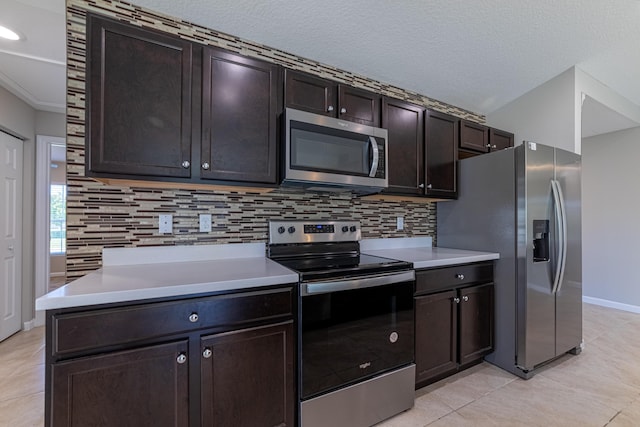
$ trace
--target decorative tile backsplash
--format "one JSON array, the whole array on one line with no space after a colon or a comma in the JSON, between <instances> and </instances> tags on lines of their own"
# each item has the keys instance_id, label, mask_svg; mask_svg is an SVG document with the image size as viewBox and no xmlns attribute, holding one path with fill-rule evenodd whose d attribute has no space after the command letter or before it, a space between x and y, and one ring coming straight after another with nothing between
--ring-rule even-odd
<instances>
[{"instance_id":1,"label":"decorative tile backsplash","mask_svg":"<svg viewBox=\"0 0 640 427\"><path fill-rule=\"evenodd\" d=\"M85 22L87 11L103 14L132 24L172 33L191 41L219 47L381 93L474 121L484 123L484 117L411 92L252 42L149 11L127 3L115 0L67 0L67 173L68 195L67 218L67 279L72 280L100 267L104 247L212 244L259 241L267 241L268 219L349 219L361 221L363 238L384 237L435 236L436 216L435 204L398 201L383 201L352 198L347 195L326 195L281 189L268 193L247 191L185 190L129 187L106 185L84 176L85 118ZM173 214L173 234L158 234L158 216L161 212ZM200 213L212 213L213 226L211 232L198 232L198 217ZM397 216L404 216L404 231L396 231Z\"/></svg>"}]
</instances>

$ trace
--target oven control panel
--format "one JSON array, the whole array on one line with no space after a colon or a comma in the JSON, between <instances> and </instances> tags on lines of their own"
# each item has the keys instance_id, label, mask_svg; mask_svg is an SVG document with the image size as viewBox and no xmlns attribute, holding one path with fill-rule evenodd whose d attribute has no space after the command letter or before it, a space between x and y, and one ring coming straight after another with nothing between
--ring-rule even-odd
<instances>
[{"instance_id":1,"label":"oven control panel","mask_svg":"<svg viewBox=\"0 0 640 427\"><path fill-rule=\"evenodd\" d=\"M269 221L269 244L307 243L322 242L359 241L361 238L361 230L359 222L355 221L329 221L307 220L291 220L287 221Z\"/></svg>"}]
</instances>

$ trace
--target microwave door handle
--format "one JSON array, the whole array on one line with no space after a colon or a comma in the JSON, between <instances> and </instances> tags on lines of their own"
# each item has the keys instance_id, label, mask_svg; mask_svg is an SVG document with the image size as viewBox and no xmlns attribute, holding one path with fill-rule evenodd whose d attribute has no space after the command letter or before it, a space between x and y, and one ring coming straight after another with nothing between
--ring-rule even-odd
<instances>
[{"instance_id":1,"label":"microwave door handle","mask_svg":"<svg viewBox=\"0 0 640 427\"><path fill-rule=\"evenodd\" d=\"M372 164L371 169L369 175L369 177L375 177L377 171L379 159L379 151L377 143L374 137L370 136L369 138L369 142L371 146L373 154Z\"/></svg>"}]
</instances>

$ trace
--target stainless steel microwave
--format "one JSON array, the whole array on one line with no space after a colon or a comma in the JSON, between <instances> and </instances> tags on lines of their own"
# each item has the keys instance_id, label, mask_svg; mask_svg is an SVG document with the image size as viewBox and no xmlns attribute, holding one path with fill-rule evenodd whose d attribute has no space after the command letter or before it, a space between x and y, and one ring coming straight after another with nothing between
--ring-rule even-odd
<instances>
[{"instance_id":1,"label":"stainless steel microwave","mask_svg":"<svg viewBox=\"0 0 640 427\"><path fill-rule=\"evenodd\" d=\"M388 150L388 130L287 108L284 113L284 123L283 127L284 137L283 185L302 186L309 190L350 191L361 194L377 193L388 186L387 154Z\"/></svg>"}]
</instances>

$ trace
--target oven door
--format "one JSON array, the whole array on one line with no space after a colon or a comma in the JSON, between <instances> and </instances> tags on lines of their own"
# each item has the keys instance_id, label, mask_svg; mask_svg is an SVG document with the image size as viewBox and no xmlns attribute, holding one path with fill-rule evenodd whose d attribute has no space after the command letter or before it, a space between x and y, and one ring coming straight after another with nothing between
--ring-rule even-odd
<instances>
[{"instance_id":1,"label":"oven door","mask_svg":"<svg viewBox=\"0 0 640 427\"><path fill-rule=\"evenodd\" d=\"M345 185L386 188L388 184L386 163L387 137L386 130L296 110L286 109L285 131L286 137L285 181L312 182L336 185Z\"/></svg>"},{"instance_id":2,"label":"oven door","mask_svg":"<svg viewBox=\"0 0 640 427\"><path fill-rule=\"evenodd\" d=\"M413 303L414 271L328 282L301 283L301 399L305 400L333 390L359 382L413 362L414 358L414 307Z\"/></svg>"}]
</instances>

